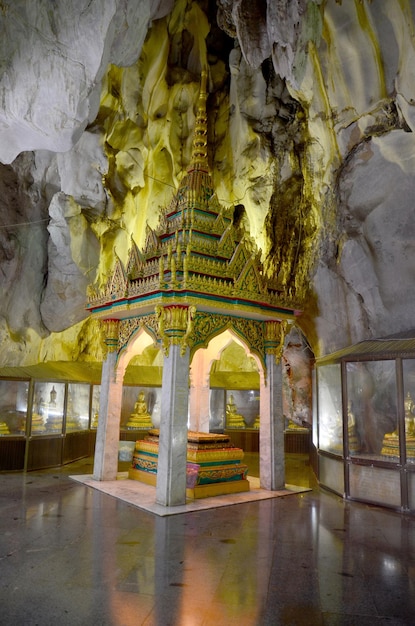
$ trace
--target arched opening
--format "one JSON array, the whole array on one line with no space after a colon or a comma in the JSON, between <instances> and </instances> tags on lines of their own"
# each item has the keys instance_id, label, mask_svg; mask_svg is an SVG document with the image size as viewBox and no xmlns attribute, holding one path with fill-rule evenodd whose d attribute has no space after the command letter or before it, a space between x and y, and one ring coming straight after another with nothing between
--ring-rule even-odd
<instances>
[{"instance_id":1,"label":"arched opening","mask_svg":"<svg viewBox=\"0 0 415 626\"><path fill-rule=\"evenodd\" d=\"M120 465L117 460L126 465L120 469L126 470L131 460L135 441L146 434L148 428L152 426L152 414L160 419L159 389L161 389L162 361L159 348L155 344L153 335L143 326L133 333L124 347L119 353L109 351L103 369L99 402L99 417L97 427L97 440L94 465L94 476L101 480L104 475L114 477ZM144 413L148 415L148 421L141 430L141 421L131 421L131 416L136 413L138 418L142 418ZM151 415L147 410L151 407Z\"/></svg>"},{"instance_id":2,"label":"arched opening","mask_svg":"<svg viewBox=\"0 0 415 626\"><path fill-rule=\"evenodd\" d=\"M125 435L130 432L134 437L134 430L143 428L160 427L160 409L163 362L163 357L160 349L152 345L145 348L142 353L133 357L127 367L124 377L121 417L121 433ZM146 420L133 420L132 416L146 414L150 417ZM127 440L131 437L124 436Z\"/></svg>"},{"instance_id":3,"label":"arched opening","mask_svg":"<svg viewBox=\"0 0 415 626\"><path fill-rule=\"evenodd\" d=\"M232 339L223 348L217 358L211 363L210 372L210 387L211 391L210 406L210 431L216 431L259 428L259 399L260 377L257 363L244 346Z\"/></svg>"},{"instance_id":4,"label":"arched opening","mask_svg":"<svg viewBox=\"0 0 415 626\"><path fill-rule=\"evenodd\" d=\"M195 353L191 365L189 415L189 426L191 430L214 433L223 433L229 435L233 444L243 449L249 459L249 464L253 470L252 475L259 476L259 430L260 398L259 394L262 368L259 358L250 351L248 345L231 329L229 328L211 339L206 348L200 348Z\"/></svg>"},{"instance_id":5,"label":"arched opening","mask_svg":"<svg viewBox=\"0 0 415 626\"><path fill-rule=\"evenodd\" d=\"M122 377L122 393L120 417L119 469L124 471L128 469L131 463L134 446L136 441L144 438L152 427L159 428L161 413L161 397L163 362L163 356L159 347L155 344L153 336L148 332L146 328L142 327L135 333L131 337L124 349L119 353L117 365L118 374Z\"/></svg>"},{"instance_id":6,"label":"arched opening","mask_svg":"<svg viewBox=\"0 0 415 626\"><path fill-rule=\"evenodd\" d=\"M232 369L231 363L226 369L226 364L221 368L220 364L226 354L230 363L235 352L239 353L239 364L237 358L234 358L234 377L236 381L239 372L251 374L251 383L247 383L247 377L242 377L246 388L253 384L259 390L259 372L263 370L257 356L252 354L245 343L233 330L228 328L211 339L206 348L199 348L194 354L191 365L190 380L189 421L189 429L204 432L219 432L224 429L224 423L218 412L220 403L219 396L224 397L223 392L212 399L211 389L218 387L225 390L226 384L231 385ZM217 410L214 408L218 402Z\"/></svg>"}]
</instances>

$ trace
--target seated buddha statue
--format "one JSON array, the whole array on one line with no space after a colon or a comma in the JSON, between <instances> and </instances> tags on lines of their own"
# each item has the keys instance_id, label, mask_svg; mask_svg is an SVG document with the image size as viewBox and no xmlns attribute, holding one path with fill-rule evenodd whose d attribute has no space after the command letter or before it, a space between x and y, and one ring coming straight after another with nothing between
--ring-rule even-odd
<instances>
[{"instance_id":1,"label":"seated buddha statue","mask_svg":"<svg viewBox=\"0 0 415 626\"><path fill-rule=\"evenodd\" d=\"M126 426L127 429L143 429L147 430L152 428L151 416L147 408L147 404L144 392L140 391L132 413L131 414Z\"/></svg>"},{"instance_id":2,"label":"seated buddha statue","mask_svg":"<svg viewBox=\"0 0 415 626\"><path fill-rule=\"evenodd\" d=\"M238 411L234 400L233 394L230 394L229 399L226 405L226 428L244 428L245 426L244 420L242 415L237 412Z\"/></svg>"},{"instance_id":3,"label":"seated buddha statue","mask_svg":"<svg viewBox=\"0 0 415 626\"><path fill-rule=\"evenodd\" d=\"M10 433L9 428L6 422L1 422L0 420L0 436L7 435L11 434Z\"/></svg>"}]
</instances>

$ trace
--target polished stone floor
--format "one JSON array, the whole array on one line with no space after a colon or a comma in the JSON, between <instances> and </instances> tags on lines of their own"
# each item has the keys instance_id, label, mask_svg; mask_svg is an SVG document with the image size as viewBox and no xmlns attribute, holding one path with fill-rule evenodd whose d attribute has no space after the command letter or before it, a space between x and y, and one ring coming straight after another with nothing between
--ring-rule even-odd
<instances>
[{"instance_id":1,"label":"polished stone floor","mask_svg":"<svg viewBox=\"0 0 415 626\"><path fill-rule=\"evenodd\" d=\"M357 503L349 503L316 487L305 456L287 454L287 482L314 487L311 491L296 495L165 517L153 515L70 479L68 475L91 473L91 458L53 471L0 474L0 625L11 626L179 626L356 625L415 625L415 519L384 509Z\"/></svg>"}]
</instances>

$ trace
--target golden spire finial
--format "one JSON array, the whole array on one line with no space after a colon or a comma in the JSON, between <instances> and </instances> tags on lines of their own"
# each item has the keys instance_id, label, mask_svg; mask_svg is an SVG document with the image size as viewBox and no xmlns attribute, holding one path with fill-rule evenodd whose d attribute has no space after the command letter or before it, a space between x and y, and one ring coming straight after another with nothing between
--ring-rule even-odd
<instances>
[{"instance_id":1,"label":"golden spire finial","mask_svg":"<svg viewBox=\"0 0 415 626\"><path fill-rule=\"evenodd\" d=\"M189 170L197 167L208 170L207 149L207 116L206 112L207 88L207 71L205 67L201 74L201 83L198 102L193 140L191 164L190 165Z\"/></svg>"}]
</instances>

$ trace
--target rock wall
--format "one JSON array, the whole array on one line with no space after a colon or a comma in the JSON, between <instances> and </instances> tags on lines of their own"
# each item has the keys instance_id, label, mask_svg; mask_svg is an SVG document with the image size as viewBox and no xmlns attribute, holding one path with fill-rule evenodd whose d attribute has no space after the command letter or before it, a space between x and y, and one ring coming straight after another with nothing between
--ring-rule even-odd
<instances>
[{"instance_id":1,"label":"rock wall","mask_svg":"<svg viewBox=\"0 0 415 626\"><path fill-rule=\"evenodd\" d=\"M4 296L0 303L0 364L16 365L50 359L91 359L100 356L96 328L84 315L86 285L103 279L112 266L114 251L125 260L132 236L139 245L143 242L146 222L154 226L189 160L201 65L209 65L209 136L212 170L220 202L245 206L247 227L262 249L267 272L277 276L284 299L305 310L298 323L317 356L363 339L412 329L412 293L414 224L412 206L414 194L414 2L351 2L291 0L219 0L215 2L124 0L53 3L54 8L40 0L2 1L0 8L0 103L0 268Z\"/></svg>"}]
</instances>

